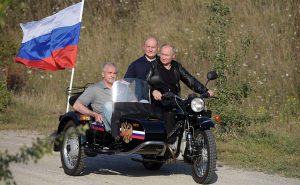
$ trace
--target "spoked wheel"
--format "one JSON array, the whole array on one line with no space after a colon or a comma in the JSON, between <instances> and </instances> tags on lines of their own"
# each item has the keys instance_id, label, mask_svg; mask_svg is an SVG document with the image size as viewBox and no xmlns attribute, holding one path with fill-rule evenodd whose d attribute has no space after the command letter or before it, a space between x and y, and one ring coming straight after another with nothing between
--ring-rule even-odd
<instances>
[{"instance_id":1,"label":"spoked wheel","mask_svg":"<svg viewBox=\"0 0 300 185\"><path fill-rule=\"evenodd\" d=\"M84 170L85 166L86 155L82 146L80 146L80 134L76 132L76 126L74 122L73 121L69 121L65 127L64 130L63 139L60 152L62 165L65 173L72 176L77 176L81 174Z\"/></svg>"},{"instance_id":2,"label":"spoked wheel","mask_svg":"<svg viewBox=\"0 0 300 185\"><path fill-rule=\"evenodd\" d=\"M195 138L194 143L196 147L196 157L194 161L193 160L192 171L192 176L196 183L205 184L210 182L215 174L216 164L216 145L215 140L210 130L200 131L202 130L196 130L195 133Z\"/></svg>"}]
</instances>

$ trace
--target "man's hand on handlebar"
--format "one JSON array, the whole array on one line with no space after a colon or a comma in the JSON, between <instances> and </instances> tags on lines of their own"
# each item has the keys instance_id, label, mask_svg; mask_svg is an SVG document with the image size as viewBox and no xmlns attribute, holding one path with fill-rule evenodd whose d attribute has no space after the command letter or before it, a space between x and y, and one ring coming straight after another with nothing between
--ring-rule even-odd
<instances>
[{"instance_id":1,"label":"man's hand on handlebar","mask_svg":"<svg viewBox=\"0 0 300 185\"><path fill-rule=\"evenodd\" d=\"M163 99L167 98L171 98L177 95L175 95L175 94L171 92L167 92L163 94L161 94L161 92L157 90L154 90L152 93L153 96L155 100L161 101Z\"/></svg>"},{"instance_id":2,"label":"man's hand on handlebar","mask_svg":"<svg viewBox=\"0 0 300 185\"><path fill-rule=\"evenodd\" d=\"M214 91L213 90L209 90L207 91L209 95L209 97L213 97L214 95Z\"/></svg>"},{"instance_id":3,"label":"man's hand on handlebar","mask_svg":"<svg viewBox=\"0 0 300 185\"><path fill-rule=\"evenodd\" d=\"M162 95L160 91L156 90L155 89L152 93L153 96L155 100L159 100L158 101L162 100Z\"/></svg>"},{"instance_id":4,"label":"man's hand on handlebar","mask_svg":"<svg viewBox=\"0 0 300 185\"><path fill-rule=\"evenodd\" d=\"M208 90L208 91L200 95L201 98L209 98L209 97L213 98L214 96L214 91L212 90Z\"/></svg>"}]
</instances>

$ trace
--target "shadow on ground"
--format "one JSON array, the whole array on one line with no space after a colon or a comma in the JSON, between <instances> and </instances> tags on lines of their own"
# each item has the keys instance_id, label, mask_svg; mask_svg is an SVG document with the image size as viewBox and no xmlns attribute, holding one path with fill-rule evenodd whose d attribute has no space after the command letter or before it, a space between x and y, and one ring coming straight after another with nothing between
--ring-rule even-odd
<instances>
[{"instance_id":1,"label":"shadow on ground","mask_svg":"<svg viewBox=\"0 0 300 185\"><path fill-rule=\"evenodd\" d=\"M106 155L98 155L95 157L91 157L87 158L86 167L85 173L82 175L87 175L91 173L103 175L119 175L136 177L151 176L168 176L176 174L190 175L191 177L192 165L181 162L178 162L174 164L167 164L163 165L161 169L154 171L149 170L145 169L142 163L133 161L132 162L131 158L141 158L137 155L126 156ZM211 183L216 183L218 177L216 173Z\"/></svg>"}]
</instances>

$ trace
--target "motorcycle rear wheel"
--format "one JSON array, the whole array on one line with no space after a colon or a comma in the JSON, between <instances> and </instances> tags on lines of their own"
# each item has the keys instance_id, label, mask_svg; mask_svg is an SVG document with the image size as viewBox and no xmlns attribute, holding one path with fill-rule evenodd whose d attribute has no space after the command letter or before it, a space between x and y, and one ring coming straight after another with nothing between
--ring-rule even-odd
<instances>
[{"instance_id":1,"label":"motorcycle rear wheel","mask_svg":"<svg viewBox=\"0 0 300 185\"><path fill-rule=\"evenodd\" d=\"M216 145L214 137L211 131L209 130L196 130L194 134L195 138L194 142L197 147L197 156L193 162L192 169L192 176L195 182L199 183L200 184L205 184L210 183L215 175L216 165L217 154L216 151Z\"/></svg>"},{"instance_id":2,"label":"motorcycle rear wheel","mask_svg":"<svg viewBox=\"0 0 300 185\"><path fill-rule=\"evenodd\" d=\"M64 171L67 175L76 176L81 175L83 172L85 168L86 155L84 151L84 147L80 145L80 134L76 132L76 125L71 119L66 125L63 132L63 140L61 144L61 148L60 152L62 165Z\"/></svg>"}]
</instances>

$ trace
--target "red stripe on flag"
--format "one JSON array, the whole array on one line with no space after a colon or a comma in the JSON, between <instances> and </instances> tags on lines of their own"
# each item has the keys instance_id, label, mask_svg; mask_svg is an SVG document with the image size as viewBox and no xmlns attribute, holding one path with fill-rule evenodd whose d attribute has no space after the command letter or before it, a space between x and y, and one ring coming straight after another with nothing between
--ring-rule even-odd
<instances>
[{"instance_id":1,"label":"red stripe on flag","mask_svg":"<svg viewBox=\"0 0 300 185\"><path fill-rule=\"evenodd\" d=\"M104 129L105 128L101 127L92 126L92 129L99 131L104 131Z\"/></svg>"},{"instance_id":2,"label":"red stripe on flag","mask_svg":"<svg viewBox=\"0 0 300 185\"><path fill-rule=\"evenodd\" d=\"M78 47L77 45L70 45L64 48L53 51L52 54L53 57L57 66L60 66L58 67L59 69L66 68L71 68L75 67L76 60L76 56Z\"/></svg>"},{"instance_id":3,"label":"red stripe on flag","mask_svg":"<svg viewBox=\"0 0 300 185\"><path fill-rule=\"evenodd\" d=\"M132 135L132 138L144 140L146 138L143 136Z\"/></svg>"},{"instance_id":4,"label":"red stripe on flag","mask_svg":"<svg viewBox=\"0 0 300 185\"><path fill-rule=\"evenodd\" d=\"M18 57L15 58L15 62L20 63L28 67L38 68L44 70L48 70L52 71L59 70L66 68L71 68L75 67L76 60L76 56L78 47L77 45L70 45L66 47L56 50L52 52L52 56L49 57L41 60L29 60Z\"/></svg>"}]
</instances>

